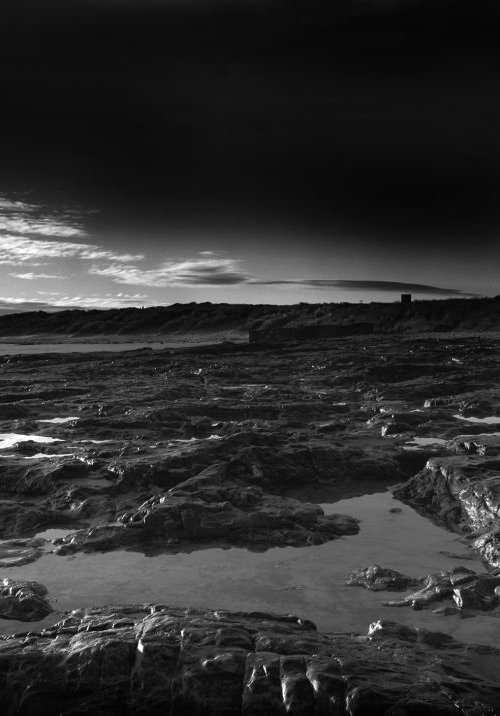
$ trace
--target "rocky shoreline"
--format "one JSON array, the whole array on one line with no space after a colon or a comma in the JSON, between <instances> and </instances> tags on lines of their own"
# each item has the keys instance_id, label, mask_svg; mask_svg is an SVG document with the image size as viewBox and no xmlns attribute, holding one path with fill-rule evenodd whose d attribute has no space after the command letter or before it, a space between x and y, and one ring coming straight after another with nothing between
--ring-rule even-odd
<instances>
[{"instance_id":1,"label":"rocky shoreline","mask_svg":"<svg viewBox=\"0 0 500 716\"><path fill-rule=\"evenodd\" d=\"M6 715L17 716L39 713L86 714L174 714L244 716L252 714L301 714L318 716L380 714L475 714L485 716L498 713L500 706L500 685L487 674L500 667L500 649L465 646L446 635L381 621L371 625L366 635L320 634L311 622L291 616L177 609L164 606L134 605L72 612L48 631L13 636L0 641L0 692Z\"/></svg>"},{"instance_id":2,"label":"rocky shoreline","mask_svg":"<svg viewBox=\"0 0 500 716\"><path fill-rule=\"evenodd\" d=\"M3 356L0 395L0 563L4 586L0 596L0 618L23 621L47 613L57 596L30 579L8 578L9 570L36 563L49 553L62 560L70 555L128 549L177 553L221 544L264 551L276 546L310 548L342 537L348 554L350 540L363 531L363 523L346 513L326 511L318 504L326 491L346 498L376 484L392 488L397 499L460 536L483 561L485 573L463 567L415 576L394 571L391 565L352 564L351 582L371 589L408 592L386 602L433 610L452 621L486 612L494 619L500 615L500 339L490 336L364 337L276 348L226 344L176 350L97 354ZM167 608L154 606L98 607L73 612L49 628L22 635L0 637L0 684L10 714L35 714L51 702L58 713L250 713L345 714L379 713L500 714L500 679L483 669L500 658L494 647L460 644L447 634L382 621L366 635L319 634L310 622L268 615ZM62 536L43 536L46 530L62 530ZM469 671L471 663L481 663L483 671Z\"/></svg>"}]
</instances>

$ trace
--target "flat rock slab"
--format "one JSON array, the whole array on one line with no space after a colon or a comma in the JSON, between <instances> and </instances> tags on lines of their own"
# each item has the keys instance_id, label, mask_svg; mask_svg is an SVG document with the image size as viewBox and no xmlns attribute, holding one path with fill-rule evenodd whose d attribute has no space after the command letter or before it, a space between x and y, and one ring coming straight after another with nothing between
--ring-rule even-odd
<instances>
[{"instance_id":1,"label":"flat rock slab","mask_svg":"<svg viewBox=\"0 0 500 716\"><path fill-rule=\"evenodd\" d=\"M322 634L306 619L262 613L235 613L172 608L164 606L134 605L74 611L52 628L40 633L0 638L0 692L5 716L24 716L41 713L76 714L162 714L200 716L249 716L253 714L320 716L382 714L454 714L500 715L500 669L495 681L484 670L485 658L493 668L500 663L500 650L463 645L446 635L385 622L373 623L367 635Z\"/></svg>"}]
</instances>

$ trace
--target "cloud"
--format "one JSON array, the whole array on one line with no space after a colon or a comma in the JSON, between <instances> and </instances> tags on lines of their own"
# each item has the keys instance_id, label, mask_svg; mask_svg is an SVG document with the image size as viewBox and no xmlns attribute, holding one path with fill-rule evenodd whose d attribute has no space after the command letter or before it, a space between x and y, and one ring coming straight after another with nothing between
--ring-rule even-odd
<instances>
[{"instance_id":1,"label":"cloud","mask_svg":"<svg viewBox=\"0 0 500 716\"><path fill-rule=\"evenodd\" d=\"M42 236L64 238L70 238L86 235L81 225L81 217L79 213L69 210L61 210L56 213L38 205L17 201L10 200L5 197L0 197L0 232L14 233L23 235L32 234Z\"/></svg>"},{"instance_id":2,"label":"cloud","mask_svg":"<svg viewBox=\"0 0 500 716\"><path fill-rule=\"evenodd\" d=\"M42 265L45 260L74 258L91 261L104 260L120 263L144 259L143 254L130 254L112 251L95 244L66 239L84 239L86 233L82 226L84 216L88 211L63 208L56 211L44 206L18 201L13 201L0 195L0 264L19 266L26 265ZM54 277L47 275L25 274L16 277L29 279Z\"/></svg>"},{"instance_id":3,"label":"cloud","mask_svg":"<svg viewBox=\"0 0 500 716\"><path fill-rule=\"evenodd\" d=\"M103 267L93 265L89 270L90 274L108 278L116 283L132 285L140 285L152 287L187 286L224 286L237 285L249 282L252 277L240 269L240 262L229 258L212 257L204 252L203 258L198 258L176 261L165 261L156 269L143 269L136 266L113 264Z\"/></svg>"},{"instance_id":4,"label":"cloud","mask_svg":"<svg viewBox=\"0 0 500 716\"><path fill-rule=\"evenodd\" d=\"M152 301L147 295L140 293L131 294L121 293L94 294L87 296L61 296L56 292L48 292L36 291L39 295L47 296L50 301L31 298L0 297L0 315L4 314L19 313L30 311L38 311L55 312L67 309L104 309L159 305L157 301Z\"/></svg>"},{"instance_id":5,"label":"cloud","mask_svg":"<svg viewBox=\"0 0 500 716\"><path fill-rule=\"evenodd\" d=\"M22 234L33 234L65 238L69 238L79 236L85 235L79 228L59 223L49 218L40 220L34 220L19 216L4 216L0 218L0 231Z\"/></svg>"},{"instance_id":6,"label":"cloud","mask_svg":"<svg viewBox=\"0 0 500 716\"><path fill-rule=\"evenodd\" d=\"M25 280L51 279L66 280L66 277L64 276L52 274L40 273L28 272L26 273L12 273L8 274L12 277Z\"/></svg>"},{"instance_id":7,"label":"cloud","mask_svg":"<svg viewBox=\"0 0 500 716\"><path fill-rule=\"evenodd\" d=\"M296 285L316 289L339 289L381 291L380 292L390 291L442 295L472 296L472 294L456 289L433 286L423 284L400 282L373 280L347 280L325 279L278 279L276 280L255 280L250 282L254 284L265 285Z\"/></svg>"},{"instance_id":8,"label":"cloud","mask_svg":"<svg viewBox=\"0 0 500 716\"><path fill-rule=\"evenodd\" d=\"M134 307L145 305L158 305L158 301L151 301L147 295L140 293L131 294L121 293L107 293L103 295L99 294L93 294L86 296L63 296L55 300L53 305L59 310L74 308L93 309L100 309Z\"/></svg>"},{"instance_id":9,"label":"cloud","mask_svg":"<svg viewBox=\"0 0 500 716\"><path fill-rule=\"evenodd\" d=\"M120 263L140 260L144 259L142 254L121 254L99 247L98 245L65 241L29 238L9 235L1 236L0 253L0 264L21 265L27 263L33 265L44 259L55 259L74 258L86 260L106 260Z\"/></svg>"},{"instance_id":10,"label":"cloud","mask_svg":"<svg viewBox=\"0 0 500 716\"><path fill-rule=\"evenodd\" d=\"M5 314L26 312L27 311L49 311L51 312L61 310L61 309L43 301L35 300L31 300L23 298L0 298L0 315Z\"/></svg>"}]
</instances>

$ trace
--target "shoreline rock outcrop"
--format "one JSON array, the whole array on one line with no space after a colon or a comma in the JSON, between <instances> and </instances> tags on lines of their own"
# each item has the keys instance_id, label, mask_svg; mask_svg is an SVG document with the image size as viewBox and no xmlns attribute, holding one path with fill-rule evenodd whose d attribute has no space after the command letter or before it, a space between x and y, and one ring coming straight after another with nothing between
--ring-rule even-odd
<instances>
[{"instance_id":1,"label":"shoreline rock outcrop","mask_svg":"<svg viewBox=\"0 0 500 716\"><path fill-rule=\"evenodd\" d=\"M320 634L313 623L295 616L172 608L167 606L133 605L76 610L45 631L0 638L0 696L5 716L31 716L36 713L79 714L162 714L200 716L302 715L307 716L353 716L405 714L435 716L497 716L500 712L500 685L483 665L486 658L494 665L500 664L499 649L463 645L447 635L382 621L372 623L366 635Z\"/></svg>"},{"instance_id":2,"label":"shoreline rock outcrop","mask_svg":"<svg viewBox=\"0 0 500 716\"><path fill-rule=\"evenodd\" d=\"M395 497L413 506L420 512L470 538L472 544L492 568L500 568L500 450L492 454L483 455L478 454L477 445L482 442L478 438L458 441L468 453L473 443L473 454L453 455L430 458L423 470L395 489L393 493ZM491 438L487 444L493 444Z\"/></svg>"}]
</instances>

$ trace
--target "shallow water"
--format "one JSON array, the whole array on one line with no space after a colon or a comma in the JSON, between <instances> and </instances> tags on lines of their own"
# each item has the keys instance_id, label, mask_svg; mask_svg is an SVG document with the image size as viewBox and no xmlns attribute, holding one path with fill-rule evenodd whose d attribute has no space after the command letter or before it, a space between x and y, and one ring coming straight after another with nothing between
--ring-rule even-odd
<instances>
[{"instance_id":1,"label":"shallow water","mask_svg":"<svg viewBox=\"0 0 500 716\"><path fill-rule=\"evenodd\" d=\"M40 423L55 424L63 424L79 420L79 416L64 417L66 418L57 417L49 419L40 419L36 421Z\"/></svg>"},{"instance_id":2,"label":"shallow water","mask_svg":"<svg viewBox=\"0 0 500 716\"><path fill-rule=\"evenodd\" d=\"M410 441L408 441L404 447L404 449L416 449L421 447L436 446L445 445L447 441L446 439L429 437L415 437Z\"/></svg>"},{"instance_id":3,"label":"shallow water","mask_svg":"<svg viewBox=\"0 0 500 716\"><path fill-rule=\"evenodd\" d=\"M314 620L321 630L365 632L371 622L383 618L447 632L464 641L495 644L499 620L490 615L464 619L456 615L444 617L425 610L416 612L408 607L385 607L380 603L392 597L391 592L372 592L363 588L346 586L342 582L351 570L375 564L396 569L413 576L422 576L434 571L465 564L459 556L470 557L470 552L457 536L431 523L409 507L394 499L388 491L322 505L325 511L349 514L361 520L360 533L318 546L274 548L262 553L240 548L208 548L186 553L146 556L139 552L121 550L109 553L78 554L66 557L48 554L34 563L9 569L8 576L12 578L35 579L45 584L58 612L77 607L122 602L157 602L175 606L209 607L233 610L265 610L281 613L295 613ZM35 629L59 620L57 612L38 625L2 621L0 629L5 633ZM58 530L47 530L39 536L52 539L66 534ZM480 572L484 569L480 560L466 561L466 566Z\"/></svg>"},{"instance_id":4,"label":"shallow water","mask_svg":"<svg viewBox=\"0 0 500 716\"><path fill-rule=\"evenodd\" d=\"M21 442L32 441L38 443L42 443L46 444L63 441L61 439L37 435L27 435L12 433L0 433L0 450L8 449Z\"/></svg>"},{"instance_id":5,"label":"shallow water","mask_svg":"<svg viewBox=\"0 0 500 716\"><path fill-rule=\"evenodd\" d=\"M490 416L482 418L472 417L466 417L458 414L453 416L458 419L468 422L477 424L494 425L500 425L500 416Z\"/></svg>"},{"instance_id":6,"label":"shallow water","mask_svg":"<svg viewBox=\"0 0 500 716\"><path fill-rule=\"evenodd\" d=\"M105 352L135 351L146 349L157 350L195 346L209 345L219 341L209 340L189 340L185 339L177 341L173 340L161 342L108 342L92 343L88 342L48 343L0 343L0 355L23 355L57 353L82 353Z\"/></svg>"}]
</instances>

